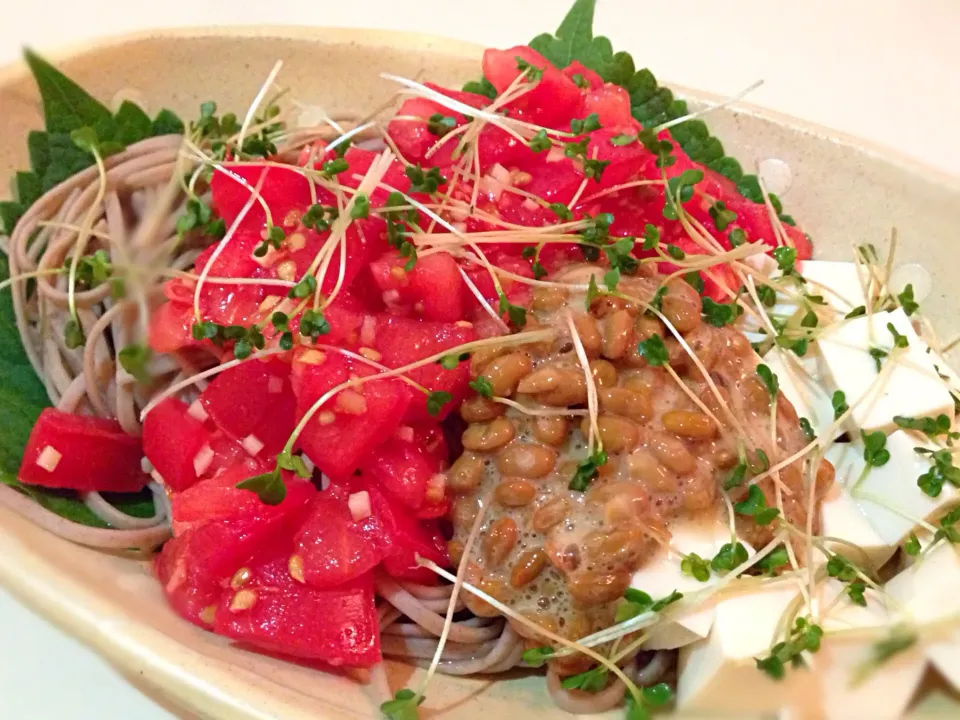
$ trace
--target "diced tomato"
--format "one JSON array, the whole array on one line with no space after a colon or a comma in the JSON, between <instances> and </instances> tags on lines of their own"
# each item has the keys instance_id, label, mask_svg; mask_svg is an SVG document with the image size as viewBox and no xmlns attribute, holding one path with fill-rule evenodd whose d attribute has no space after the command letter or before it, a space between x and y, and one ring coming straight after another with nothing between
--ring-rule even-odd
<instances>
[{"instance_id":1,"label":"diced tomato","mask_svg":"<svg viewBox=\"0 0 960 720\"><path fill-rule=\"evenodd\" d=\"M213 521L200 524L167 542L155 560L155 570L168 600L181 616L204 628L208 622L203 619L206 610L217 603L224 587L237 570L258 558L268 558L289 550L294 532L303 519L307 506L302 503L283 503L269 514L229 521Z\"/></svg>"},{"instance_id":2,"label":"diced tomato","mask_svg":"<svg viewBox=\"0 0 960 720\"><path fill-rule=\"evenodd\" d=\"M263 443L265 447L258 453L262 456L277 454L296 425L296 400L289 381L290 366L282 361L272 359L267 361L250 360L219 374L201 394L200 400L213 422L229 436L241 442L249 435Z\"/></svg>"},{"instance_id":3,"label":"diced tomato","mask_svg":"<svg viewBox=\"0 0 960 720\"><path fill-rule=\"evenodd\" d=\"M535 160L537 156L526 143L518 139L504 130L493 125L487 125L480 132L477 143L481 175L487 174L494 165L499 164L507 168L514 166L522 166Z\"/></svg>"},{"instance_id":4,"label":"diced tomato","mask_svg":"<svg viewBox=\"0 0 960 720\"><path fill-rule=\"evenodd\" d=\"M761 240L772 247L776 247L778 243L776 234L770 219L769 211L766 205L755 203L745 198L738 196L726 202L728 208L737 214L737 218L734 223L745 231L749 240L754 242ZM784 229L797 251L798 259L808 259L811 255L812 247L808 237L798 228L782 223Z\"/></svg>"},{"instance_id":5,"label":"diced tomato","mask_svg":"<svg viewBox=\"0 0 960 720\"><path fill-rule=\"evenodd\" d=\"M447 516L452 505L449 495L445 495L438 500L429 499L424 502L423 506L414 512L415 517L422 520L432 520L445 517Z\"/></svg>"},{"instance_id":6,"label":"diced tomato","mask_svg":"<svg viewBox=\"0 0 960 720\"><path fill-rule=\"evenodd\" d=\"M429 457L441 467L445 467L451 460L450 451L442 428L438 425L429 422L413 426L414 441Z\"/></svg>"},{"instance_id":7,"label":"diced tomato","mask_svg":"<svg viewBox=\"0 0 960 720\"><path fill-rule=\"evenodd\" d=\"M371 217L370 219L352 221L339 245L333 249L333 254L321 282L321 289L324 294L329 294L338 283L342 289L350 287L357 276L370 261L387 250L388 245L384 237L386 224L380 219ZM296 269L296 277L303 277L311 267L321 249L330 238L330 232L317 233L312 230L301 229L297 233L304 238L304 245L296 250L283 250L270 267L266 274L271 277L278 277L278 271L284 261L292 261ZM342 279L340 270L343 255L345 255L344 269Z\"/></svg>"},{"instance_id":8,"label":"diced tomato","mask_svg":"<svg viewBox=\"0 0 960 720\"><path fill-rule=\"evenodd\" d=\"M370 317L369 323L373 323L373 315L363 302L351 291L343 290L335 297L333 302L324 309L324 315L330 326L330 332L320 337L320 342L350 347L355 347L361 344L361 336L365 318Z\"/></svg>"},{"instance_id":9,"label":"diced tomato","mask_svg":"<svg viewBox=\"0 0 960 720\"><path fill-rule=\"evenodd\" d=\"M192 337L191 330L195 317L191 306L168 301L159 306L151 312L148 340L150 348L156 353L161 354L170 353L189 346L198 344L196 340Z\"/></svg>"},{"instance_id":10,"label":"diced tomato","mask_svg":"<svg viewBox=\"0 0 960 720\"><path fill-rule=\"evenodd\" d=\"M715 301L729 303L733 299L727 290L736 292L741 283L735 272L727 265L722 263L713 266L703 275L704 285L703 295L709 297ZM728 290L723 289L720 284L721 282Z\"/></svg>"},{"instance_id":11,"label":"diced tomato","mask_svg":"<svg viewBox=\"0 0 960 720\"><path fill-rule=\"evenodd\" d=\"M228 468L213 477L199 481L183 492L174 493L171 498L171 509L175 536L213 521L263 520L278 515L290 516L299 507L304 505L317 493L311 482L301 479L290 473L284 472L283 477L286 488L286 494L282 502L273 506L264 504L254 492L236 488L237 484L255 475L271 471L272 466L265 462L248 461Z\"/></svg>"},{"instance_id":12,"label":"diced tomato","mask_svg":"<svg viewBox=\"0 0 960 720\"><path fill-rule=\"evenodd\" d=\"M250 319L259 312L259 307L267 293L266 286L246 284L223 284L208 280L203 285L200 295L200 310L202 318L223 325L239 324L248 325ZM197 259L195 266L198 275L206 270L209 277L245 278L254 276L260 268L253 255L253 251L262 241L259 231L241 231L206 249ZM191 291L190 303L192 308L193 299ZM219 253L214 256L219 247Z\"/></svg>"},{"instance_id":13,"label":"diced tomato","mask_svg":"<svg viewBox=\"0 0 960 720\"><path fill-rule=\"evenodd\" d=\"M462 319L466 290L457 263L451 256L441 253L422 257L409 272L404 269L407 260L393 251L382 256L370 265L371 275L383 294L383 299L391 312L407 313L412 309L414 313L428 320L452 322Z\"/></svg>"},{"instance_id":14,"label":"diced tomato","mask_svg":"<svg viewBox=\"0 0 960 720\"><path fill-rule=\"evenodd\" d=\"M464 269L479 293L493 309L497 309L499 299L492 279L488 270L482 266L472 265ZM526 277L533 277L530 261L523 259L512 254L518 250L517 246L511 246L511 255L503 254L490 258L494 265ZM528 286L502 277L501 285L507 298L511 303L521 305L529 301L530 293ZM476 326L481 320L491 320L489 314L481 306L476 296L468 298L468 305L471 309L473 314L472 320ZM482 338L490 336L481 334Z\"/></svg>"},{"instance_id":15,"label":"diced tomato","mask_svg":"<svg viewBox=\"0 0 960 720\"><path fill-rule=\"evenodd\" d=\"M506 105L524 118L548 127L559 128L567 124L579 107L581 96L580 89L567 77L536 51L526 46L516 46L506 50L486 49L483 58L483 74L500 93L504 92L522 72L518 67L518 58L534 67L542 70L542 75L534 88Z\"/></svg>"},{"instance_id":16,"label":"diced tomato","mask_svg":"<svg viewBox=\"0 0 960 720\"><path fill-rule=\"evenodd\" d=\"M453 153L458 144L461 134L449 135L450 131L468 122L465 116L438 103L418 96L403 103L397 112L397 116L388 123L387 131L397 147L401 156L410 162L429 166L446 167L453 163ZM435 115L452 119L453 125L442 125L442 134L436 134L430 130L429 119ZM428 153L436 144L437 147L428 158Z\"/></svg>"},{"instance_id":17,"label":"diced tomato","mask_svg":"<svg viewBox=\"0 0 960 720\"><path fill-rule=\"evenodd\" d=\"M508 222L527 227L539 227L554 224L558 221L557 216L554 212L531 199L517 194L505 191L501 193L497 201L498 215ZM502 249L517 253L523 248L517 244L498 243L484 245L487 251L494 249Z\"/></svg>"},{"instance_id":18,"label":"diced tomato","mask_svg":"<svg viewBox=\"0 0 960 720\"><path fill-rule=\"evenodd\" d=\"M25 484L82 491L134 492L143 488L148 479L141 469L142 452L140 439L125 432L116 420L63 412L53 408L44 408L34 425L25 449L18 479Z\"/></svg>"},{"instance_id":19,"label":"diced tomato","mask_svg":"<svg viewBox=\"0 0 960 720\"><path fill-rule=\"evenodd\" d=\"M194 292L195 284L191 280L189 284L186 280L179 278L175 278L166 282L163 287L163 291L164 295L169 301L183 305L192 305L194 300Z\"/></svg>"},{"instance_id":20,"label":"diced tomato","mask_svg":"<svg viewBox=\"0 0 960 720\"><path fill-rule=\"evenodd\" d=\"M337 176L338 181L346 186L356 188L379 154L352 145L343 156L349 166L348 170ZM389 186L402 193L409 193L410 179L406 176L403 165L399 161L394 160L384 175L381 183ZM379 186L370 196L371 207L381 207L386 200L390 191Z\"/></svg>"},{"instance_id":21,"label":"diced tomato","mask_svg":"<svg viewBox=\"0 0 960 720\"><path fill-rule=\"evenodd\" d=\"M255 188L260 184L259 195L270 209L273 223L286 229L295 227L306 210L312 203L309 180L298 170L264 165L232 165L228 163L224 166L229 172L245 181L249 188ZM211 181L212 205L217 214L223 218L229 228L251 198L251 190L232 176L217 170ZM267 220L260 202L253 202L244 218L240 227L259 233Z\"/></svg>"},{"instance_id":22,"label":"diced tomato","mask_svg":"<svg viewBox=\"0 0 960 720\"><path fill-rule=\"evenodd\" d=\"M377 323L375 347L382 354L382 362L389 367L398 368L443 351L476 340L476 334L472 328L460 327L454 324L423 321L401 317L381 316ZM436 362L406 373L408 377L432 391L449 392L452 396L452 401L445 404L435 419L439 421L445 417L462 402L468 389L469 375L469 363L459 363L455 369L447 370ZM431 419L426 407L427 397L403 385L412 398L405 420L412 422Z\"/></svg>"},{"instance_id":23,"label":"diced tomato","mask_svg":"<svg viewBox=\"0 0 960 720\"><path fill-rule=\"evenodd\" d=\"M225 589L216 610L214 630L219 634L268 651L294 657L321 661L332 666L369 667L381 662L378 614L376 610L372 575L368 574L347 585L332 590L321 590L298 583L290 574L288 556L280 556L250 569L250 577L242 589L251 592L256 599L249 607L238 607L236 591L230 588Z\"/></svg>"},{"instance_id":24,"label":"diced tomato","mask_svg":"<svg viewBox=\"0 0 960 720\"><path fill-rule=\"evenodd\" d=\"M582 118L592 113L596 113L602 128L619 127L625 127L624 132L637 131L636 123L632 116L630 96L628 91L620 86L609 83L588 91L584 96L583 101Z\"/></svg>"},{"instance_id":25,"label":"diced tomato","mask_svg":"<svg viewBox=\"0 0 960 720\"><path fill-rule=\"evenodd\" d=\"M490 100L487 96L461 90L446 88L431 82L424 82L425 86L448 97L475 108L480 109L485 107L490 104Z\"/></svg>"},{"instance_id":26,"label":"diced tomato","mask_svg":"<svg viewBox=\"0 0 960 720\"><path fill-rule=\"evenodd\" d=\"M421 508L425 502L425 496L430 479L441 470L441 465L422 448L413 441L406 441L394 436L380 446L364 465L365 471L382 489L407 507L416 510Z\"/></svg>"},{"instance_id":27,"label":"diced tomato","mask_svg":"<svg viewBox=\"0 0 960 720\"><path fill-rule=\"evenodd\" d=\"M358 479L367 486L373 508L378 515L384 527L389 529L392 538L391 553L382 560L382 567L391 576L427 584L435 584L436 576L431 571L418 565L416 560L417 556L432 560L443 567L449 567L449 560L446 541L438 525L430 520L418 520L398 502L377 491L370 478L365 475Z\"/></svg>"},{"instance_id":28,"label":"diced tomato","mask_svg":"<svg viewBox=\"0 0 960 720\"><path fill-rule=\"evenodd\" d=\"M570 204L584 178L583 174L576 168L571 160L563 156L551 160L547 154L540 154L532 165L523 166L525 170L531 174L531 180L523 186L523 190L550 203Z\"/></svg>"},{"instance_id":29,"label":"diced tomato","mask_svg":"<svg viewBox=\"0 0 960 720\"><path fill-rule=\"evenodd\" d=\"M637 132L632 127L620 125L603 128L591 133L587 152L589 157L608 164L602 171L601 177L594 186L607 188L636 179L651 156L641 143L635 142L625 145L615 145L611 142L614 137L626 133Z\"/></svg>"},{"instance_id":30,"label":"diced tomato","mask_svg":"<svg viewBox=\"0 0 960 720\"><path fill-rule=\"evenodd\" d=\"M305 581L314 587L327 588L338 586L372 570L386 556L393 552L393 532L384 525L380 515L371 509L369 516L355 520L348 505L349 493L343 486L332 485L313 501L309 515L295 537L296 552L303 560L303 572Z\"/></svg>"},{"instance_id":31,"label":"diced tomato","mask_svg":"<svg viewBox=\"0 0 960 720\"><path fill-rule=\"evenodd\" d=\"M346 394L333 397L310 420L299 437L299 444L322 472L332 477L345 476L352 472L371 451L395 432L408 408L411 397L406 385L395 377L370 381L350 390ZM306 350L295 357L293 368L293 386L298 398L297 416L302 417L316 401L333 388L347 381L351 375L365 377L378 372L369 366L347 359L337 353ZM320 418L321 413L331 413L333 418Z\"/></svg>"},{"instance_id":32,"label":"diced tomato","mask_svg":"<svg viewBox=\"0 0 960 720\"><path fill-rule=\"evenodd\" d=\"M163 479L166 486L175 491L185 490L198 480L194 461L201 449L211 444L211 435L200 421L188 414L187 404L176 398L168 398L149 411L144 419L143 432L143 453Z\"/></svg>"},{"instance_id":33,"label":"diced tomato","mask_svg":"<svg viewBox=\"0 0 960 720\"><path fill-rule=\"evenodd\" d=\"M596 89L604 85L604 83L601 77L594 71L585 67L579 60L574 60L572 63L562 70L563 74L567 77L573 80L575 75L579 75L589 83L590 89Z\"/></svg>"},{"instance_id":34,"label":"diced tomato","mask_svg":"<svg viewBox=\"0 0 960 720\"><path fill-rule=\"evenodd\" d=\"M456 262L450 255L439 253L419 259L411 274L411 285L422 307L422 314L425 319L446 322L454 322L463 318L464 298L466 290Z\"/></svg>"}]
</instances>

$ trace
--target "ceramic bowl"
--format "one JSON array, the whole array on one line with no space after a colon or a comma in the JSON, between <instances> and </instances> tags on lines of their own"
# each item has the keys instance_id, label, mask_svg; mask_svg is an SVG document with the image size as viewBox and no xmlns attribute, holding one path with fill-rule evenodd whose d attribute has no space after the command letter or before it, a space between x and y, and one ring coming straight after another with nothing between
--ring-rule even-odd
<instances>
[{"instance_id":1,"label":"ceramic bowl","mask_svg":"<svg viewBox=\"0 0 960 720\"><path fill-rule=\"evenodd\" d=\"M0 507L0 582L29 606L103 654L140 687L175 710L207 718L376 718L388 689L359 683L354 678L249 652L180 620L166 604L148 564L76 546L47 533ZM396 86L378 77L382 71L454 85L479 76L481 48L451 40L406 33L284 28L242 29L187 29L131 35L50 56L66 73L103 100L130 96L154 111L167 105L185 117L195 116L200 102L214 98L221 108L245 109L278 58L285 63L279 80L302 102L323 107L331 116L363 115L387 100ZM814 241L816 254L827 259L847 259L855 242L883 243L894 226L901 232L897 263L921 263L929 270L932 289L923 306L935 318L942 337L952 337L960 327L960 318L946 289L960 285L954 242L960 223L960 183L882 149L758 109L741 107L738 111L720 110L708 118L714 132L747 169L764 160L779 159L789 166L792 182L782 199ZM436 677L429 692L430 717L569 717L549 703L541 676L520 673L503 680ZM26 132L42 126L37 93L23 65L0 71L0 178L27 164ZM409 683L410 667L389 662L388 677L393 690ZM711 101L710 95L679 89L679 95L695 101Z\"/></svg>"}]
</instances>

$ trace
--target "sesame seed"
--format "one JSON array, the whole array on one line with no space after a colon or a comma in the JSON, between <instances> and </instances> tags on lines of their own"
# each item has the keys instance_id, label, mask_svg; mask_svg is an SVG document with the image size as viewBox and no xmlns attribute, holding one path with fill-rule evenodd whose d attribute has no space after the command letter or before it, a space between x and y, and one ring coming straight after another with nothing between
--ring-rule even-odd
<instances>
[{"instance_id":1,"label":"sesame seed","mask_svg":"<svg viewBox=\"0 0 960 720\"><path fill-rule=\"evenodd\" d=\"M290 556L288 564L289 574L297 581L301 583L305 583L304 574L304 562L302 556L295 554Z\"/></svg>"},{"instance_id":2,"label":"sesame seed","mask_svg":"<svg viewBox=\"0 0 960 720\"><path fill-rule=\"evenodd\" d=\"M232 599L229 608L233 612L239 612L251 609L256 604L257 598L256 592L248 589L244 589L236 593Z\"/></svg>"},{"instance_id":3,"label":"sesame seed","mask_svg":"<svg viewBox=\"0 0 960 720\"><path fill-rule=\"evenodd\" d=\"M233 589L238 589L248 582L251 576L251 572L249 568L245 567L238 569L232 578L230 584Z\"/></svg>"}]
</instances>

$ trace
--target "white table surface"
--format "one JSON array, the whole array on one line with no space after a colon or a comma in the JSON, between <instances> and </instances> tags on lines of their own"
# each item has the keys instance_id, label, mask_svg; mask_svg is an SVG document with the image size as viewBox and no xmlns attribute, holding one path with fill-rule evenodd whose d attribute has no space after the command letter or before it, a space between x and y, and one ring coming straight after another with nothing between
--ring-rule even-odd
<instances>
[{"instance_id":1,"label":"white table surface","mask_svg":"<svg viewBox=\"0 0 960 720\"><path fill-rule=\"evenodd\" d=\"M629 50L639 65L650 66L661 79L732 96L758 79L766 81L748 100L889 146L953 174L960 174L960 96L957 78L960 70L960 3L955 0L844 0L686 0L680 3L651 3L640 0L601 0L594 27L611 39L615 48ZM148 2L33 0L4 9L0 32L0 64L14 61L24 43L43 51L101 36L154 27L226 24L304 24L405 29L444 34L491 45L507 46L527 41L539 32L555 29L567 7L565 0L485 0L473 3L418 0L368 0L364 2L216 0L168 0ZM0 716L36 720L155 720L174 717L141 694L91 652L39 618L0 589Z\"/></svg>"}]
</instances>

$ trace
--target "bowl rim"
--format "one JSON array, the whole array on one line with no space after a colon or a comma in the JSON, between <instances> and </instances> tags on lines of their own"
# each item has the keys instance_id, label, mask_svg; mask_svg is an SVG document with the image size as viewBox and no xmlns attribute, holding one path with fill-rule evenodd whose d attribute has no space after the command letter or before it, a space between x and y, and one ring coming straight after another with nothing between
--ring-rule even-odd
<instances>
[{"instance_id":1,"label":"bowl rim","mask_svg":"<svg viewBox=\"0 0 960 720\"><path fill-rule=\"evenodd\" d=\"M46 533L8 508L0 508L0 537L6 551L0 554L0 583L21 603L95 651L126 676L130 675L124 668L136 668L145 686L172 701L204 716L226 714L231 717L269 720L276 716L264 713L228 692L209 694L209 684L165 660L158 647L175 646L182 652L196 653L152 627L145 631L151 642L119 642L104 626L109 616L109 606L101 597L65 576L22 540L24 534ZM206 27L190 26L143 30L106 36L61 46L45 52L45 56L56 64L143 41L200 40L211 37L233 39L272 37L335 44L352 44L389 47L396 50L431 50L479 62L484 47L475 43L432 34L405 31L335 27L306 27L289 25L239 26ZM885 145L749 103L737 102L726 109L847 148L851 148L960 194L960 175L950 174ZM0 66L0 89L28 79L29 71L22 59ZM710 92L687 88L667 82L666 86L694 102L719 103L727 98ZM321 705L309 717L327 716ZM247 671L238 668L238 683Z\"/></svg>"}]
</instances>

